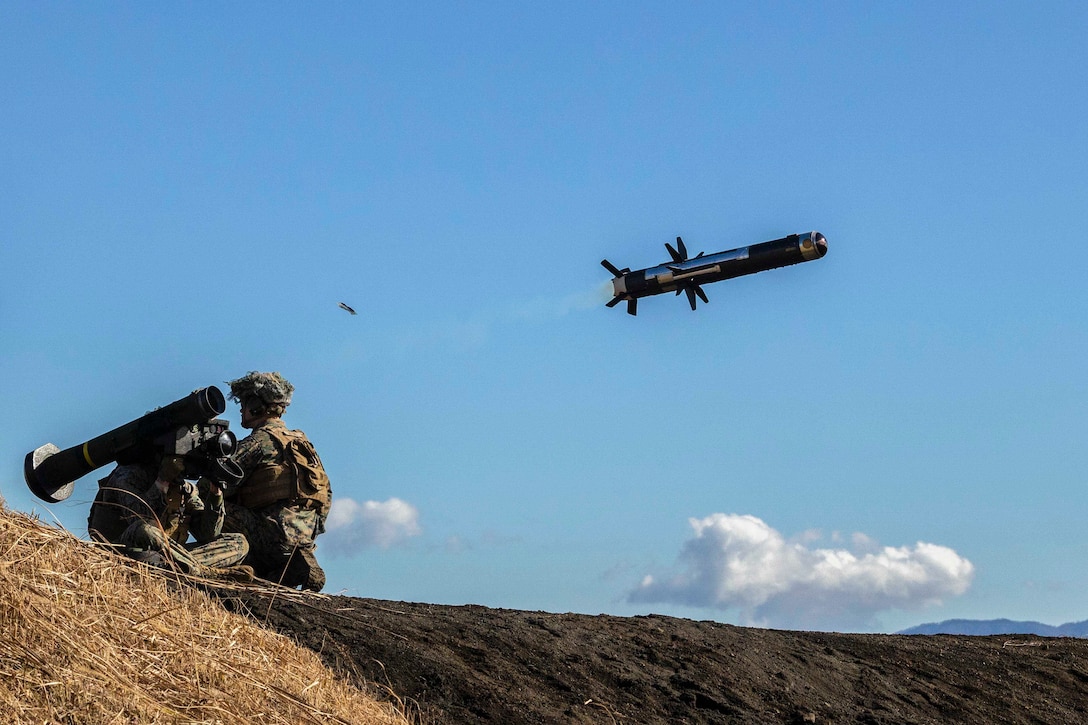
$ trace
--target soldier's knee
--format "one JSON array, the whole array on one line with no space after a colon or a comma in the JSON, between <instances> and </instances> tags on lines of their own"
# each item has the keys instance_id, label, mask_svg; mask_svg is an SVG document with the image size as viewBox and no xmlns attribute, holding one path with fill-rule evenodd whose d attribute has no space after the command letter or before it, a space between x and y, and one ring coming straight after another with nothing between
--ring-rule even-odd
<instances>
[{"instance_id":1,"label":"soldier's knee","mask_svg":"<svg viewBox=\"0 0 1088 725\"><path fill-rule=\"evenodd\" d=\"M240 533L225 533L220 535L220 540L225 548L237 554L241 558L247 556L250 550L250 546L248 541L244 535Z\"/></svg>"},{"instance_id":2,"label":"soldier's knee","mask_svg":"<svg viewBox=\"0 0 1088 725\"><path fill-rule=\"evenodd\" d=\"M163 550L167 545L165 534L157 527L141 521L137 521L130 525L122 534L120 543L133 549L154 550Z\"/></svg>"}]
</instances>

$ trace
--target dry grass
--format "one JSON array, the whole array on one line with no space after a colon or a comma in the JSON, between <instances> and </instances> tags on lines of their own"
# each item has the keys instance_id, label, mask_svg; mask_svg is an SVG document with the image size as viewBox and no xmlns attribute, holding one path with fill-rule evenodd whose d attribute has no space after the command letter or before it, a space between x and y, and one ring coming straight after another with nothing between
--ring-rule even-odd
<instances>
[{"instance_id":1,"label":"dry grass","mask_svg":"<svg viewBox=\"0 0 1088 725\"><path fill-rule=\"evenodd\" d=\"M4 722L21 723L316 723L407 724L403 714L337 678L309 651L226 610L202 591L167 578L121 556L0 506L0 707Z\"/></svg>"}]
</instances>

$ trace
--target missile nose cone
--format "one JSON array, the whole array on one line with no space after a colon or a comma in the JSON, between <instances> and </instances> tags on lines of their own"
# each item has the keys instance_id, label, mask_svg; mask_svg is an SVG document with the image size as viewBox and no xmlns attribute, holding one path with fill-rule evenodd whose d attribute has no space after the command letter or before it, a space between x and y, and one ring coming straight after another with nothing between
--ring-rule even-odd
<instances>
[{"instance_id":1,"label":"missile nose cone","mask_svg":"<svg viewBox=\"0 0 1088 725\"><path fill-rule=\"evenodd\" d=\"M821 258L827 253L827 241L823 234L814 231L799 235L798 242L798 247L804 261L808 261Z\"/></svg>"}]
</instances>

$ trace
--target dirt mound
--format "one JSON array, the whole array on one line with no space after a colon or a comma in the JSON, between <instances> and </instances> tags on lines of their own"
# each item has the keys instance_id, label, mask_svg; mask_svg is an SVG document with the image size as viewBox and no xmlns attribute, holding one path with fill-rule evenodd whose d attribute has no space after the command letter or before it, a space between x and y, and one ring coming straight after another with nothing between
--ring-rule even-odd
<instances>
[{"instance_id":1,"label":"dirt mound","mask_svg":"<svg viewBox=\"0 0 1088 725\"><path fill-rule=\"evenodd\" d=\"M658 616L627 618L503 610L474 606L445 606L332 597L275 602L263 598L229 602L318 652L329 666L356 680L387 682L401 697L414 699L424 722L455 723L927 723L1088 723L1088 640L1070 638L860 635L762 630Z\"/></svg>"}]
</instances>

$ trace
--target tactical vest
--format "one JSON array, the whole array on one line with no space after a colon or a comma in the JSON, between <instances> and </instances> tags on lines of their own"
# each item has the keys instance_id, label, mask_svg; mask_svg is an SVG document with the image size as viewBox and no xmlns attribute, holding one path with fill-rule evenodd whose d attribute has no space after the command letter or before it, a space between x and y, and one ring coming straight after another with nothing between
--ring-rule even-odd
<instances>
[{"instance_id":1,"label":"tactical vest","mask_svg":"<svg viewBox=\"0 0 1088 725\"><path fill-rule=\"evenodd\" d=\"M322 518L327 517L331 503L331 487L329 479L312 444L301 431L282 428L271 428L267 431L277 451L276 460L260 464L249 475L237 492L236 499L240 505L253 509L260 508L281 502L304 504L318 511Z\"/></svg>"}]
</instances>

